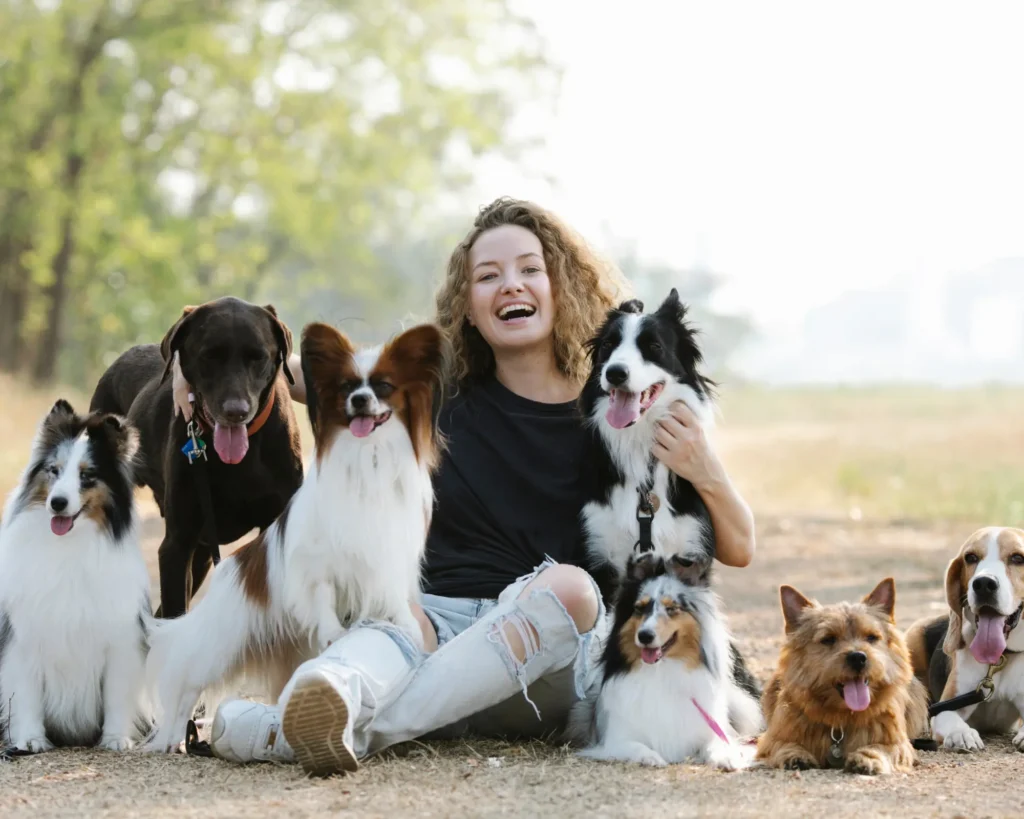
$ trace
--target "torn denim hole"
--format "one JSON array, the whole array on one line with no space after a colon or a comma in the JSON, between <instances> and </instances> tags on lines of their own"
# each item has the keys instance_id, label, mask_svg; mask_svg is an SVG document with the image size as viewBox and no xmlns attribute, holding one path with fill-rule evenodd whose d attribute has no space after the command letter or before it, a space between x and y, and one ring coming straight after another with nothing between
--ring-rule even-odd
<instances>
[{"instance_id":1,"label":"torn denim hole","mask_svg":"<svg viewBox=\"0 0 1024 819\"><path fill-rule=\"evenodd\" d=\"M353 628L367 628L381 631L391 638L399 648L405 660L412 668L416 668L429 656L417 646L405 631L399 628L389 621L365 619L354 624Z\"/></svg>"},{"instance_id":2,"label":"torn denim hole","mask_svg":"<svg viewBox=\"0 0 1024 819\"><path fill-rule=\"evenodd\" d=\"M516 610L500 617L488 627L487 640L497 646L510 676L520 684L524 698L533 708L539 721L541 716L537 706L530 698L527 691L529 683L527 671L542 651L542 629L520 610ZM524 646L525 659L521 662L512 648L506 628L510 624L517 632Z\"/></svg>"}]
</instances>

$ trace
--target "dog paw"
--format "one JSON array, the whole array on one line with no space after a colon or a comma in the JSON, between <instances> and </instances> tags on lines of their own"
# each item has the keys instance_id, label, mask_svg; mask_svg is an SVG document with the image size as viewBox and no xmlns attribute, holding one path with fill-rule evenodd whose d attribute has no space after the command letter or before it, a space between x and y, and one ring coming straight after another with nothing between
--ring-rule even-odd
<instances>
[{"instance_id":1,"label":"dog paw","mask_svg":"<svg viewBox=\"0 0 1024 819\"><path fill-rule=\"evenodd\" d=\"M848 773L872 776L880 776L892 773L892 762L884 753L876 752L859 751L849 755L846 761L845 769Z\"/></svg>"},{"instance_id":2,"label":"dog paw","mask_svg":"<svg viewBox=\"0 0 1024 819\"><path fill-rule=\"evenodd\" d=\"M118 752L127 751L134 747L134 743L131 738L124 736L103 736L99 744L100 748L111 751Z\"/></svg>"},{"instance_id":3,"label":"dog paw","mask_svg":"<svg viewBox=\"0 0 1024 819\"><path fill-rule=\"evenodd\" d=\"M44 736L38 737L28 738L14 743L15 747L31 754L35 754L48 752L54 749L55 745Z\"/></svg>"},{"instance_id":4,"label":"dog paw","mask_svg":"<svg viewBox=\"0 0 1024 819\"><path fill-rule=\"evenodd\" d=\"M1024 752L1024 727L1022 727L1014 737L1012 741L1015 748L1020 752Z\"/></svg>"},{"instance_id":5,"label":"dog paw","mask_svg":"<svg viewBox=\"0 0 1024 819\"><path fill-rule=\"evenodd\" d=\"M652 767L666 767L668 764L664 758L655 751L652 751L638 755L633 761L643 766Z\"/></svg>"},{"instance_id":6,"label":"dog paw","mask_svg":"<svg viewBox=\"0 0 1024 819\"><path fill-rule=\"evenodd\" d=\"M983 750L985 746L978 731L972 728L966 727L954 730L945 736L943 743L943 748L953 751L966 753L970 752Z\"/></svg>"},{"instance_id":7,"label":"dog paw","mask_svg":"<svg viewBox=\"0 0 1024 819\"><path fill-rule=\"evenodd\" d=\"M789 759L784 762L781 767L786 770L793 770L797 771L810 770L818 767L817 762L809 754L805 756L797 756Z\"/></svg>"}]
</instances>

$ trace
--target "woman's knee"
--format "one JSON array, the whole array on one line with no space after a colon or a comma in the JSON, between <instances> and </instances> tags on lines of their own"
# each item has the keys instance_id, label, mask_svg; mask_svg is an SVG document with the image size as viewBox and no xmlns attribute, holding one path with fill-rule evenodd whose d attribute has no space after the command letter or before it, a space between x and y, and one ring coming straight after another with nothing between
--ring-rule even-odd
<instances>
[{"instance_id":1,"label":"woman's knee","mask_svg":"<svg viewBox=\"0 0 1024 819\"><path fill-rule=\"evenodd\" d=\"M595 627L600 609L600 601L594 582L587 572L576 566L565 564L557 564L544 570L525 588L520 597L524 597L536 588L549 588L556 596L575 623L578 632L582 634L589 631Z\"/></svg>"}]
</instances>

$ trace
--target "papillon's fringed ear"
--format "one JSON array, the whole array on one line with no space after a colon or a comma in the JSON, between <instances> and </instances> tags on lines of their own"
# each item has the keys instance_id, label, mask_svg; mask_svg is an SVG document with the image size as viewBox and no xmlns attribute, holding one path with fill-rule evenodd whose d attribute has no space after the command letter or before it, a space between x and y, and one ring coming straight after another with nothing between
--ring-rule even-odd
<instances>
[{"instance_id":1,"label":"papillon's fringed ear","mask_svg":"<svg viewBox=\"0 0 1024 819\"><path fill-rule=\"evenodd\" d=\"M785 622L785 630L787 634L796 629L805 609L814 607L814 603L791 586L783 585L780 589L781 605Z\"/></svg>"},{"instance_id":2,"label":"papillon's fringed ear","mask_svg":"<svg viewBox=\"0 0 1024 819\"><path fill-rule=\"evenodd\" d=\"M959 650L963 649L966 645L963 635L963 610L965 603L964 587L962 579L963 570L965 565L962 553L951 561L947 568L945 583L946 598L949 611L949 620L943 645L943 652L949 656L953 656Z\"/></svg>"}]
</instances>

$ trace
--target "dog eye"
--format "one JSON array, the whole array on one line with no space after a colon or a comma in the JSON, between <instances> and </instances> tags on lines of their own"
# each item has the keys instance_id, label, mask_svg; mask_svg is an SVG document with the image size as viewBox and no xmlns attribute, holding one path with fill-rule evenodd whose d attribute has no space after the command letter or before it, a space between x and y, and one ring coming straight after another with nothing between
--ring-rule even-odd
<instances>
[{"instance_id":1,"label":"dog eye","mask_svg":"<svg viewBox=\"0 0 1024 819\"><path fill-rule=\"evenodd\" d=\"M831 646L835 645L836 641L836 637L832 636L828 636L820 640L820 644L827 646Z\"/></svg>"},{"instance_id":2,"label":"dog eye","mask_svg":"<svg viewBox=\"0 0 1024 819\"><path fill-rule=\"evenodd\" d=\"M51 464L46 467L45 472L49 475L53 477L59 476L60 472L60 467L55 464Z\"/></svg>"},{"instance_id":3,"label":"dog eye","mask_svg":"<svg viewBox=\"0 0 1024 819\"><path fill-rule=\"evenodd\" d=\"M378 398L385 399L392 395L396 389L391 383L383 382L376 382L372 385L374 391Z\"/></svg>"},{"instance_id":4,"label":"dog eye","mask_svg":"<svg viewBox=\"0 0 1024 819\"><path fill-rule=\"evenodd\" d=\"M649 344L649 352L657 354L662 352L663 348L661 344L657 342L653 342Z\"/></svg>"},{"instance_id":5,"label":"dog eye","mask_svg":"<svg viewBox=\"0 0 1024 819\"><path fill-rule=\"evenodd\" d=\"M1010 562L1015 565L1024 565L1024 554L1016 553L1010 556Z\"/></svg>"},{"instance_id":6,"label":"dog eye","mask_svg":"<svg viewBox=\"0 0 1024 819\"><path fill-rule=\"evenodd\" d=\"M871 634L867 636L867 642L872 644L877 643L880 639L879 635L875 634Z\"/></svg>"},{"instance_id":7,"label":"dog eye","mask_svg":"<svg viewBox=\"0 0 1024 819\"><path fill-rule=\"evenodd\" d=\"M972 553L970 553L964 556L964 562L969 565L973 565L978 563L979 559L977 555Z\"/></svg>"}]
</instances>

